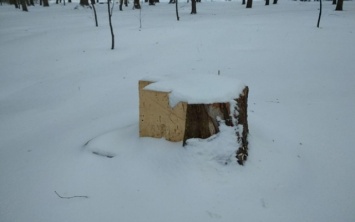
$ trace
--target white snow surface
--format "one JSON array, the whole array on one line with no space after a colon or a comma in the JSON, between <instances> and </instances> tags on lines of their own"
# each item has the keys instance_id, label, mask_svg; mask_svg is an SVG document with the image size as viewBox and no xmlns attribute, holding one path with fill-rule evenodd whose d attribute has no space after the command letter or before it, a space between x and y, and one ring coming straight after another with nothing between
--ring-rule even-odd
<instances>
[{"instance_id":1,"label":"white snow surface","mask_svg":"<svg viewBox=\"0 0 355 222\"><path fill-rule=\"evenodd\" d=\"M355 222L355 148L355 53L355 1L344 1L344 11L338 12L330 1L323 1L321 28L316 28L320 3L282 0L276 5L264 6L265 2L254 0L252 9L246 9L239 1L203 1L197 5L197 15L190 15L190 3L179 2L180 22L175 18L175 6L163 1L152 7L142 2L142 10L132 10L132 3L121 12L115 4L112 17L116 47L110 51L111 43L106 4L96 4L99 26L95 28L93 10L75 6L79 3L56 4L50 0L50 7L31 6L26 13L6 4L0 5L0 221L9 222L98 222L122 221L126 222L237 221L303 222L310 221L335 222ZM159 79L186 79L204 75L200 82L210 89L194 93L190 87L182 90L188 96L209 98L221 91L208 76L218 76L218 69L221 76L239 80L250 88L248 112L249 128L249 158L244 166L239 166L233 157L236 145L233 129L222 125L220 133L206 140L191 139L184 148L181 142L172 143L162 139L138 138L138 81L146 76L155 76Z\"/></svg>"},{"instance_id":2,"label":"white snow surface","mask_svg":"<svg viewBox=\"0 0 355 222\"><path fill-rule=\"evenodd\" d=\"M152 76L152 81L156 81L143 88L146 90L159 91L164 92L168 92L170 106L173 107L180 102L185 102L189 104L209 104L216 103L229 102L239 97L245 87L245 85L239 80L235 78L221 76L219 75L201 75L197 74L197 75L186 76L182 77L165 77L165 79L159 80L155 77L154 79ZM143 78L148 80L150 78Z\"/></svg>"}]
</instances>

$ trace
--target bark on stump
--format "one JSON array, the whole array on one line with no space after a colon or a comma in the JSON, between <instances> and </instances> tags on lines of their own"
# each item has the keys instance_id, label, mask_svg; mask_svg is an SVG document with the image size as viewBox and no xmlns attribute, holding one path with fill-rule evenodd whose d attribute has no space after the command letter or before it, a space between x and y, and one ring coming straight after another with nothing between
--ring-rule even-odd
<instances>
[{"instance_id":1,"label":"bark on stump","mask_svg":"<svg viewBox=\"0 0 355 222\"><path fill-rule=\"evenodd\" d=\"M247 86L237 95L235 99L229 102L225 102L208 104L189 104L185 102L181 102L172 108L169 104L169 92L165 92L149 90L143 88L153 82L141 80L139 83L140 117L139 125L141 137L152 137L159 138L163 137L170 141L183 141L183 146L187 145L187 140L191 138L200 138L205 139L219 132L219 124L225 124L230 127L234 127L239 147L236 148L236 154L237 162L242 166L247 159L248 153L248 135L249 131L247 117L247 103L249 90Z\"/></svg>"}]
</instances>

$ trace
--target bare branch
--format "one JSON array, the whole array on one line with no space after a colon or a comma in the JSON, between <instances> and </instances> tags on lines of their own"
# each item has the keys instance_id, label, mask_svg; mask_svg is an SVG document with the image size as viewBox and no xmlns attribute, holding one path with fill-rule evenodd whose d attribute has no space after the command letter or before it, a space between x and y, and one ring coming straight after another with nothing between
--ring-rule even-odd
<instances>
[{"instance_id":1,"label":"bare branch","mask_svg":"<svg viewBox=\"0 0 355 222\"><path fill-rule=\"evenodd\" d=\"M80 198L90 198L87 196L71 196L65 197L60 195L55 191L54 191L56 195L60 198L65 199Z\"/></svg>"}]
</instances>

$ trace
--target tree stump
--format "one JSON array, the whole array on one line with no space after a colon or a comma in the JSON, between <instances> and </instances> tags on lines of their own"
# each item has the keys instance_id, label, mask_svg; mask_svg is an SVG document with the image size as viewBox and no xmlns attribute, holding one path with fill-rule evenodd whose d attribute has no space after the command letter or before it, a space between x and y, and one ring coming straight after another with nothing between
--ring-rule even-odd
<instances>
[{"instance_id":1,"label":"tree stump","mask_svg":"<svg viewBox=\"0 0 355 222\"><path fill-rule=\"evenodd\" d=\"M148 137L163 138L174 142L183 141L183 146L187 145L187 140L191 138L200 138L205 139L219 132L219 124L225 124L230 127L234 127L238 144L235 155L239 164L243 165L247 158L248 154L248 135L249 131L247 117L247 103L249 90L247 86L238 84L236 88L241 89L233 92L237 92L234 98L228 98L223 101L214 100L210 103L205 103L205 99L200 103L196 100L183 102L184 98L172 107L170 97L175 88L168 88L150 87L156 81L142 80L139 83L139 111L140 115L139 122L139 133L141 137ZM194 83L192 87L196 87Z\"/></svg>"}]
</instances>

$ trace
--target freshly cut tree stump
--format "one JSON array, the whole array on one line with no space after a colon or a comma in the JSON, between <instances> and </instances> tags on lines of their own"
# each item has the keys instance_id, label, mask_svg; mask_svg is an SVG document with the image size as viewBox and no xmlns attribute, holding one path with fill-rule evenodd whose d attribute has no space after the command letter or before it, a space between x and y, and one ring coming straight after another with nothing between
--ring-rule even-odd
<instances>
[{"instance_id":1,"label":"freshly cut tree stump","mask_svg":"<svg viewBox=\"0 0 355 222\"><path fill-rule=\"evenodd\" d=\"M225 79L219 76L213 76L208 83L199 78L191 80L164 80L160 81L144 80L139 80L139 133L141 137L148 137L163 138L174 142L183 141L183 146L187 145L187 140L191 138L207 138L219 132L219 124L225 124L230 127L234 127L238 144L236 148L236 157L239 164L243 165L248 155L248 138L247 103L249 90L248 87L236 80ZM215 88L215 84L225 86ZM211 92L212 86L214 91Z\"/></svg>"}]
</instances>

